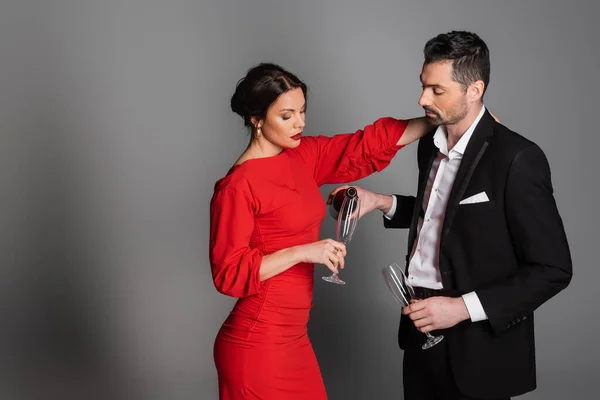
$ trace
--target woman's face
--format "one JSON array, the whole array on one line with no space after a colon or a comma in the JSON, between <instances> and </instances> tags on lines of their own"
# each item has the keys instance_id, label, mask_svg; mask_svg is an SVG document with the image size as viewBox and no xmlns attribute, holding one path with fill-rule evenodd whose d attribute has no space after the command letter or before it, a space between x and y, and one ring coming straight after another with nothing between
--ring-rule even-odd
<instances>
[{"instance_id":1,"label":"woman's face","mask_svg":"<svg viewBox=\"0 0 600 400\"><path fill-rule=\"evenodd\" d=\"M297 147L300 143L305 122L305 112L306 106L304 94L301 88L296 88L286 92L279 96L275 102L270 106L264 119L258 121L257 127L261 128L262 136L273 145L282 149Z\"/></svg>"}]
</instances>

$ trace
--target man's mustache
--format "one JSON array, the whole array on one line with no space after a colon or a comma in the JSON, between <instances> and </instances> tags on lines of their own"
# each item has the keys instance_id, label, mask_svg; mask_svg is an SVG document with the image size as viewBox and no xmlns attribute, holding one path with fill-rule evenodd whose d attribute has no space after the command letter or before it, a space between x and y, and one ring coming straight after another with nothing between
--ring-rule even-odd
<instances>
[{"instance_id":1,"label":"man's mustache","mask_svg":"<svg viewBox=\"0 0 600 400\"><path fill-rule=\"evenodd\" d=\"M423 107L424 110L434 114L439 117L440 115L439 113L432 109L428 107Z\"/></svg>"}]
</instances>

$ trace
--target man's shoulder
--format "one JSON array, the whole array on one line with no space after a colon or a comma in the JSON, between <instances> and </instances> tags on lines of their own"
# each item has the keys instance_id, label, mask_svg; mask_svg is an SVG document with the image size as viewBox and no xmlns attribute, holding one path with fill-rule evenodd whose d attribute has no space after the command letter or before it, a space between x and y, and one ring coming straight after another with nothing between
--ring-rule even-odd
<instances>
[{"instance_id":1,"label":"man's shoulder","mask_svg":"<svg viewBox=\"0 0 600 400\"><path fill-rule=\"evenodd\" d=\"M510 155L514 156L524 150L533 147L539 147L536 143L520 134L499 123L495 123L494 128L494 139L493 141L494 147L498 147L499 151L501 149L507 156Z\"/></svg>"},{"instance_id":2,"label":"man's shoulder","mask_svg":"<svg viewBox=\"0 0 600 400\"><path fill-rule=\"evenodd\" d=\"M420 139L419 140L418 147L419 151L422 151L434 146L434 137L437 130L437 127L436 127L432 129Z\"/></svg>"}]
</instances>

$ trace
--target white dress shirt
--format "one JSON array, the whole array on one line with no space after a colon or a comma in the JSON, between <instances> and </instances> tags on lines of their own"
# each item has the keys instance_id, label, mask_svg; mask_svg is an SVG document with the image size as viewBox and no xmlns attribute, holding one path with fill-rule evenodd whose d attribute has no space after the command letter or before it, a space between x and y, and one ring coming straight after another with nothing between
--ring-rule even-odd
<instances>
[{"instance_id":1,"label":"white dress shirt","mask_svg":"<svg viewBox=\"0 0 600 400\"><path fill-rule=\"evenodd\" d=\"M432 165L423 200L424 217L419 219L416 239L411 254L408 270L409 282L414 286L436 289L443 289L439 266L439 254L442 228L448 200L464 153L470 139L477 125L486 111L483 105L481 110L476 119L450 151L447 146L447 134L444 126L439 126L434 135L434 143L438 149L437 156ZM462 296L472 321L477 322L488 318L476 293L471 292ZM396 198L392 195L393 201L391 209L385 216L390 220L396 212Z\"/></svg>"}]
</instances>

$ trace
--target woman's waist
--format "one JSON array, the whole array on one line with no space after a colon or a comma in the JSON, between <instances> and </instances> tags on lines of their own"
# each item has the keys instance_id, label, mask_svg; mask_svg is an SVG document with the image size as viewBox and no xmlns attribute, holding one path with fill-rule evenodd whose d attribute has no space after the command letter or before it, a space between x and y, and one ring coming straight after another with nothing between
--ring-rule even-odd
<instances>
[{"instance_id":1,"label":"woman's waist","mask_svg":"<svg viewBox=\"0 0 600 400\"><path fill-rule=\"evenodd\" d=\"M294 309L286 308L264 307L257 313L248 313L244 310L234 308L223 324L225 328L258 333L261 332L266 334L287 331L305 332L310 315L310 308L300 308Z\"/></svg>"},{"instance_id":2,"label":"woman's waist","mask_svg":"<svg viewBox=\"0 0 600 400\"><path fill-rule=\"evenodd\" d=\"M304 322L308 317L312 304L312 285L298 285L291 287L284 285L278 285L274 282L269 282L267 291L248 297L238 300L230 314L230 319L239 319L244 322L247 320L269 322L281 322L285 324L296 324Z\"/></svg>"},{"instance_id":3,"label":"woman's waist","mask_svg":"<svg viewBox=\"0 0 600 400\"><path fill-rule=\"evenodd\" d=\"M285 272L267 280L258 294L239 299L231 311L228 321L238 326L249 326L253 324L266 323L297 326L306 324L312 303L314 279L312 275L308 276L296 275L291 269ZM300 270L306 270L306 266Z\"/></svg>"},{"instance_id":4,"label":"woman's waist","mask_svg":"<svg viewBox=\"0 0 600 400\"><path fill-rule=\"evenodd\" d=\"M288 308L264 306L257 312L251 312L243 307L235 307L230 314L222 326L218 336L220 340L227 342L246 344L270 344L276 346L302 341L307 335L307 324L309 319L310 307L304 308Z\"/></svg>"},{"instance_id":5,"label":"woman's waist","mask_svg":"<svg viewBox=\"0 0 600 400\"><path fill-rule=\"evenodd\" d=\"M284 348L311 345L306 328L300 329L295 329L288 327L283 328L273 325L265 326L257 325L251 330L237 326L231 325L226 322L220 329L215 341L215 346L224 345L232 345L246 349L276 350Z\"/></svg>"}]
</instances>

